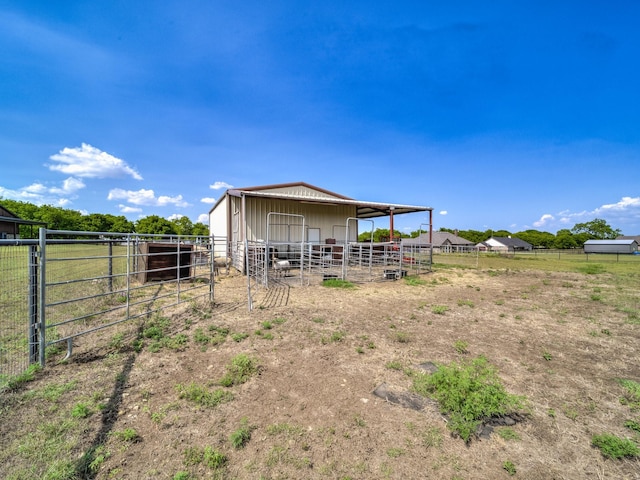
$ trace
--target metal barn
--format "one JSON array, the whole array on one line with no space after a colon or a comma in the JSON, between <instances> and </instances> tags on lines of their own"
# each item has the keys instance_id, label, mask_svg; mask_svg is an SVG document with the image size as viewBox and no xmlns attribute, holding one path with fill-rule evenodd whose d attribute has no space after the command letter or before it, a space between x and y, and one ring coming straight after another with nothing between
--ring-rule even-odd
<instances>
[{"instance_id":1,"label":"metal barn","mask_svg":"<svg viewBox=\"0 0 640 480\"><path fill-rule=\"evenodd\" d=\"M218 200L209 213L210 234L217 239L223 237L227 240L224 244L216 241L214 255L228 257L235 268L245 272L246 262L266 265L265 270L269 268L272 261L285 260L290 261L294 268L320 263L333 268L332 276L345 276L335 270L346 261L347 249L357 249L362 258L375 249L384 249L385 245L358 244L358 227L360 222L370 222L366 229L374 230L373 218L389 217L389 229L392 233L394 215L418 212L428 212L429 222L427 230L431 230L432 207L428 207L363 201L356 200L303 182L229 189Z\"/></svg>"},{"instance_id":2,"label":"metal barn","mask_svg":"<svg viewBox=\"0 0 640 480\"><path fill-rule=\"evenodd\" d=\"M593 253L616 254L632 254L638 251L638 243L632 239L617 239L615 240L589 240L584 243L584 250L585 254Z\"/></svg>"}]
</instances>

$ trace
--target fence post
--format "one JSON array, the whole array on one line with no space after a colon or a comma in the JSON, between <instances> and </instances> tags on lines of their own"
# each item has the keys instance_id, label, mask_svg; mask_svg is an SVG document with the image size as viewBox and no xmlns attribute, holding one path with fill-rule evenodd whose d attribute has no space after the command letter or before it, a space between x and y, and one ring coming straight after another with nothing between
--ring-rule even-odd
<instances>
[{"instance_id":1,"label":"fence post","mask_svg":"<svg viewBox=\"0 0 640 480\"><path fill-rule=\"evenodd\" d=\"M38 303L38 323L39 345L39 360L41 367L45 366L46 332L46 317L45 313L46 297L45 293L46 287L46 228L39 228L39 280Z\"/></svg>"},{"instance_id":2,"label":"fence post","mask_svg":"<svg viewBox=\"0 0 640 480\"><path fill-rule=\"evenodd\" d=\"M29 245L29 275L28 298L29 322L29 364L38 362L39 356L38 329L38 266L37 245Z\"/></svg>"},{"instance_id":3,"label":"fence post","mask_svg":"<svg viewBox=\"0 0 640 480\"><path fill-rule=\"evenodd\" d=\"M113 291L113 244L112 239L109 239L108 244L108 288L110 293L114 292Z\"/></svg>"}]
</instances>

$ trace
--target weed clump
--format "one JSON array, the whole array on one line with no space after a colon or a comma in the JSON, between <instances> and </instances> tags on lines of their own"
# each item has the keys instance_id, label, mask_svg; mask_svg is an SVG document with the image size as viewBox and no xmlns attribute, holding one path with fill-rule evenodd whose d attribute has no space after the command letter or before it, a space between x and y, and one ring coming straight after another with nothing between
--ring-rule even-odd
<instances>
[{"instance_id":1,"label":"weed clump","mask_svg":"<svg viewBox=\"0 0 640 480\"><path fill-rule=\"evenodd\" d=\"M231 392L220 389L211 391L204 387L194 383L187 385L177 385L176 388L179 394L179 398L185 399L204 407L214 407L222 403L231 401L233 399L233 395Z\"/></svg>"},{"instance_id":2,"label":"weed clump","mask_svg":"<svg viewBox=\"0 0 640 480\"><path fill-rule=\"evenodd\" d=\"M355 284L351 282L343 280L337 279L327 279L322 282L322 286L332 288L341 288L348 289L355 288Z\"/></svg>"},{"instance_id":3,"label":"weed clump","mask_svg":"<svg viewBox=\"0 0 640 480\"><path fill-rule=\"evenodd\" d=\"M251 435L253 427L250 426L246 418L241 419L241 426L235 431L230 435L229 439L232 445L235 449L239 449L244 448L251 438Z\"/></svg>"},{"instance_id":4,"label":"weed clump","mask_svg":"<svg viewBox=\"0 0 640 480\"><path fill-rule=\"evenodd\" d=\"M227 372L220 381L220 385L227 387L243 384L249 380L258 370L255 360L246 354L237 354L226 367Z\"/></svg>"},{"instance_id":5,"label":"weed clump","mask_svg":"<svg viewBox=\"0 0 640 480\"><path fill-rule=\"evenodd\" d=\"M524 397L513 395L506 392L498 376L495 368L489 364L485 357L481 356L469 361L459 363L453 362L449 365L440 365L437 371L431 374L416 374L413 384L414 390L422 395L433 398L439 402L441 411L449 417L448 427L466 442L470 441L472 435L476 433L481 424L493 417L504 416L524 407L526 401Z\"/></svg>"},{"instance_id":6,"label":"weed clump","mask_svg":"<svg viewBox=\"0 0 640 480\"><path fill-rule=\"evenodd\" d=\"M600 449L603 456L613 459L619 459L627 457L636 457L640 456L640 449L636 443L629 439L621 438L611 434L602 434L592 436L592 445Z\"/></svg>"}]
</instances>

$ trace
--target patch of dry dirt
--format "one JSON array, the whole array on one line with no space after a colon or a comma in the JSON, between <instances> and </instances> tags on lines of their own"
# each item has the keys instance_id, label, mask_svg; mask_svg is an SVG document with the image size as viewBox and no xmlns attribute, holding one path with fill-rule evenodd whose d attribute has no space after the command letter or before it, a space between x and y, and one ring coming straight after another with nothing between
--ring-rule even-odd
<instances>
[{"instance_id":1,"label":"patch of dry dirt","mask_svg":"<svg viewBox=\"0 0 640 480\"><path fill-rule=\"evenodd\" d=\"M68 395L69 406L79 398L101 398L106 409L92 417L73 454L78 456L105 441L110 455L92 479L171 479L179 471L189 471L192 478L211 478L216 473L202 465L185 465L185 453L189 448L211 446L229 458L219 478L242 479L364 479L391 478L488 479L511 478L501 465L509 459L517 468L516 479L639 479L639 460L607 461L590 443L591 435L605 432L628 436L622 424L634 415L619 401L622 391L616 378L640 379L637 348L640 330L612 305L591 300L593 276L539 272L492 272L447 270L422 276L425 285L410 286L402 280L358 285L356 289L332 289L319 286L282 287L258 295L253 313L246 308L246 280L239 276L222 277L216 284L216 306L209 312L202 306L174 313L172 329L191 338L181 352L165 348L155 353L125 349L118 352L106 346L113 331L79 342L75 356L65 364L49 366L27 389L37 389L47 382L76 381L79 387ZM372 394L381 383L395 392L410 392L411 380L405 371L424 362L443 363L483 355L496 366L508 392L528 397L531 408L526 420L511 427L520 439L505 440L494 432L489 439L476 439L468 445L450 435L443 417L429 401L420 411L400 406ZM233 356L245 352L260 364L259 373L245 384L230 388L235 399L214 408L201 408L179 397L176 386L193 382L214 389ZM19 392L8 403L2 428L3 442L26 422L47 419L46 409L19 404ZM212 326L249 334L247 339L203 347L194 341L195 330ZM244 418L253 429L245 449L233 449L228 436L239 428ZM109 433L134 428L140 441L126 444ZM459 353L454 346L457 340L468 342L467 353ZM434 306L447 306L443 314L434 313ZM267 331L262 324L267 321L274 324ZM10 473L11 464L0 468Z\"/></svg>"}]
</instances>

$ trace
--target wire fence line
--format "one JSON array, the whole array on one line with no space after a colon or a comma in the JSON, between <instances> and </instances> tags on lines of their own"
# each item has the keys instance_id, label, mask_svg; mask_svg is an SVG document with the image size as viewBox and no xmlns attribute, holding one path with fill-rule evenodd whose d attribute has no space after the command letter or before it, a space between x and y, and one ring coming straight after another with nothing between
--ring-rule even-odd
<instances>
[{"instance_id":1,"label":"wire fence line","mask_svg":"<svg viewBox=\"0 0 640 480\"><path fill-rule=\"evenodd\" d=\"M68 357L72 352L75 338L188 301L203 299L212 302L214 298L214 238L199 236L172 236L60 231L41 229L39 240L0 240L0 274L2 281L0 292L0 383L8 377L22 373L32 363L45 364L47 348L55 344L66 344Z\"/></svg>"}]
</instances>

